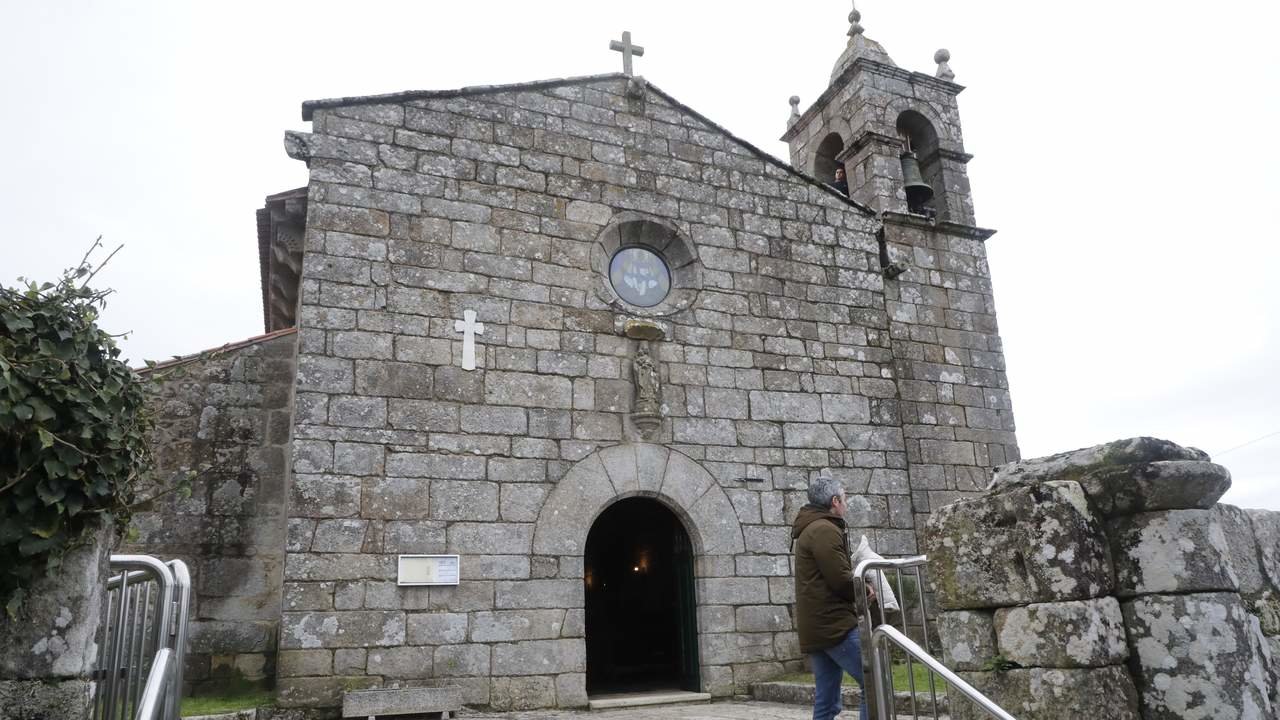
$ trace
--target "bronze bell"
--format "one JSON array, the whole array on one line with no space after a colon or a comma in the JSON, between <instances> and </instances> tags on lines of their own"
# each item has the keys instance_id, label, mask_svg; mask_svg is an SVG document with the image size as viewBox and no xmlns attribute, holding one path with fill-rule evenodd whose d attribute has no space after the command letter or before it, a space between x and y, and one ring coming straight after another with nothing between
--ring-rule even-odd
<instances>
[{"instance_id":1,"label":"bronze bell","mask_svg":"<svg viewBox=\"0 0 1280 720\"><path fill-rule=\"evenodd\" d=\"M908 150L903 152L900 157L904 184L903 185L909 208L913 210L919 209L935 195L932 187L924 181L917 158L914 152Z\"/></svg>"}]
</instances>

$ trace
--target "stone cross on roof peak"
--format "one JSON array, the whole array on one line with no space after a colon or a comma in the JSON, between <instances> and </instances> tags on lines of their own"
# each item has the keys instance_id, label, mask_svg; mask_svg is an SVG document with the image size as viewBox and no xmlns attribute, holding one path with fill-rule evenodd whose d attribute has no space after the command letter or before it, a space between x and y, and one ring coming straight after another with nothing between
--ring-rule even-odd
<instances>
[{"instance_id":1,"label":"stone cross on roof peak","mask_svg":"<svg viewBox=\"0 0 1280 720\"><path fill-rule=\"evenodd\" d=\"M610 50L621 52L623 55L624 74L629 77L633 76L632 59L633 55L638 57L644 55L644 48L640 46L631 44L631 33L628 31L623 31L621 42L614 40L610 42Z\"/></svg>"}]
</instances>

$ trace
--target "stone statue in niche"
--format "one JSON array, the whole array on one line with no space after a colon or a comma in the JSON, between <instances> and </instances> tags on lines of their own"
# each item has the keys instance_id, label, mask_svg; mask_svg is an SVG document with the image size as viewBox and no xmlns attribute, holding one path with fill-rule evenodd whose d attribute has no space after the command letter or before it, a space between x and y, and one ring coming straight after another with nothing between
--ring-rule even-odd
<instances>
[{"instance_id":1,"label":"stone statue in niche","mask_svg":"<svg viewBox=\"0 0 1280 720\"><path fill-rule=\"evenodd\" d=\"M639 340L632 364L632 370L636 393L632 414L632 419L638 429L646 435L661 423L661 390L658 370L656 364L649 351L649 342Z\"/></svg>"}]
</instances>

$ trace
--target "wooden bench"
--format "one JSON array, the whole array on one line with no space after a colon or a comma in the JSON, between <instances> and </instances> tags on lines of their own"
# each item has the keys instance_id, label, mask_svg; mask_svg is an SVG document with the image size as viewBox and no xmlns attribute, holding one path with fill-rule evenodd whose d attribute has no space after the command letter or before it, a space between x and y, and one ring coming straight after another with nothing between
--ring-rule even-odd
<instances>
[{"instance_id":1,"label":"wooden bench","mask_svg":"<svg viewBox=\"0 0 1280 720\"><path fill-rule=\"evenodd\" d=\"M392 689L377 689L348 691L343 694L342 718L363 718L368 720L409 716L417 718L448 718L462 708L462 689L456 686L423 687Z\"/></svg>"}]
</instances>

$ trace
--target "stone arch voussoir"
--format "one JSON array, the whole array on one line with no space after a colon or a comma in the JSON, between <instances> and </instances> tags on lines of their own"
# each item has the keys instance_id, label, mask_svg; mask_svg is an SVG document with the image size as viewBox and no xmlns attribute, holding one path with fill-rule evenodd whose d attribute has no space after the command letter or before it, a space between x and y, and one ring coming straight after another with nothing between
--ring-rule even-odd
<instances>
[{"instance_id":1,"label":"stone arch voussoir","mask_svg":"<svg viewBox=\"0 0 1280 720\"><path fill-rule=\"evenodd\" d=\"M544 503L534 529L533 552L537 555L562 556L583 556L589 531L596 518L611 504L629 497L650 497L664 504L682 520L698 555L733 555L746 551L742 529L727 495L708 471L688 456L659 445L643 443L627 443L599 450L575 464L560 481Z\"/></svg>"}]
</instances>

